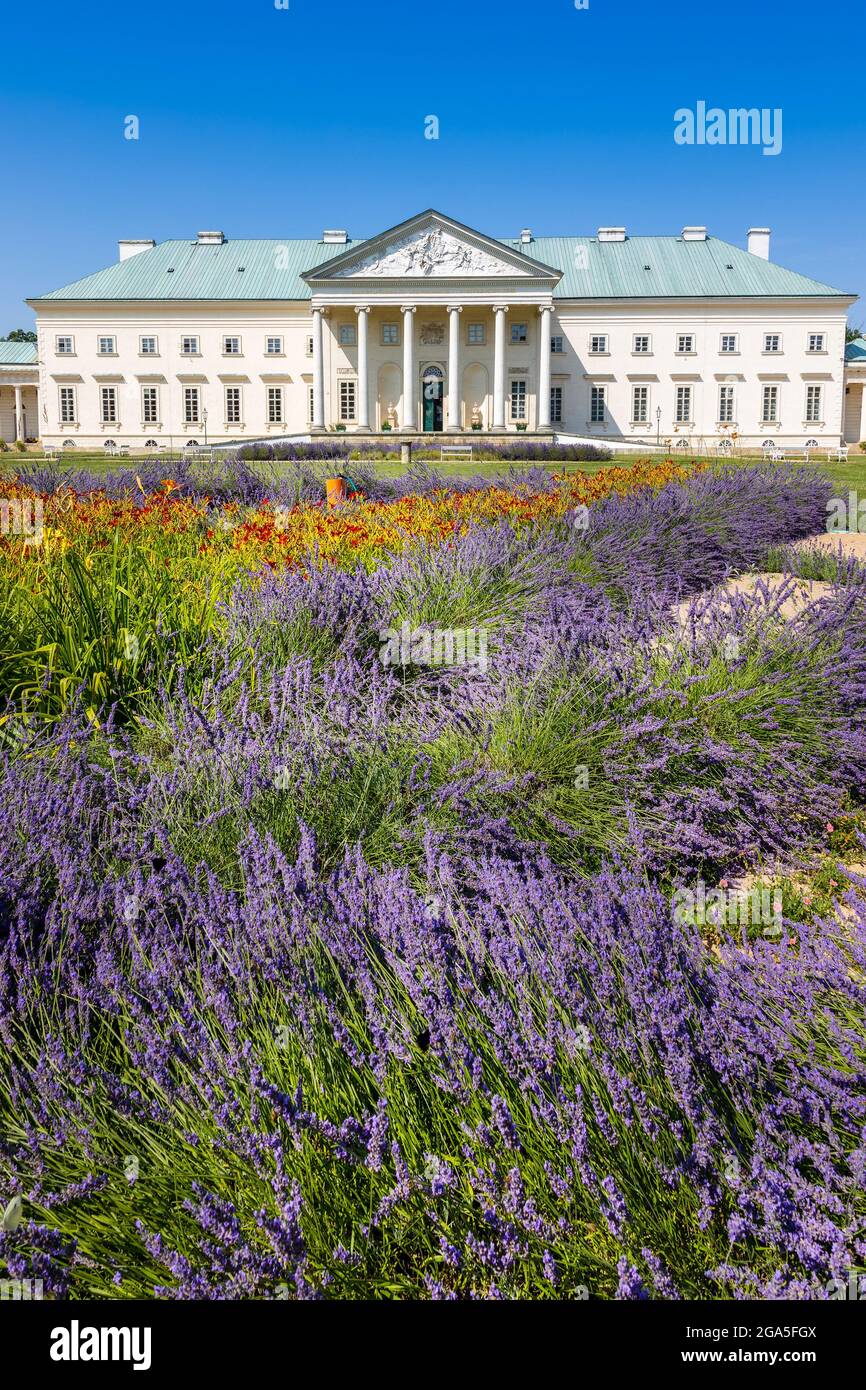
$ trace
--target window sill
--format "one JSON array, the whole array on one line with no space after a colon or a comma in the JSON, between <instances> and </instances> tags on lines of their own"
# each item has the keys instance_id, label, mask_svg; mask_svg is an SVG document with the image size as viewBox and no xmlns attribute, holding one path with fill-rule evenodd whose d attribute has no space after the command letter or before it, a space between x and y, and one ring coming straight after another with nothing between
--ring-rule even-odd
<instances>
[{"instance_id":1,"label":"window sill","mask_svg":"<svg viewBox=\"0 0 866 1390\"><path fill-rule=\"evenodd\" d=\"M698 353L694 350L677 350L674 355L681 358L684 357L697 357Z\"/></svg>"},{"instance_id":2,"label":"window sill","mask_svg":"<svg viewBox=\"0 0 866 1390\"><path fill-rule=\"evenodd\" d=\"M644 351L632 350L631 357L645 359L654 356L653 351Z\"/></svg>"},{"instance_id":3,"label":"window sill","mask_svg":"<svg viewBox=\"0 0 866 1390\"><path fill-rule=\"evenodd\" d=\"M141 359L154 360L159 358L160 354L156 353L145 353L139 352L138 356Z\"/></svg>"}]
</instances>

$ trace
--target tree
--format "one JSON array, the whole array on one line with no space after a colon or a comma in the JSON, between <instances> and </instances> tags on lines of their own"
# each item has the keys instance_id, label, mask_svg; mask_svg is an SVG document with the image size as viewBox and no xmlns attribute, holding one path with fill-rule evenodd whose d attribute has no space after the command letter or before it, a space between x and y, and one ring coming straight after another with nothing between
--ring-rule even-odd
<instances>
[{"instance_id":1,"label":"tree","mask_svg":"<svg viewBox=\"0 0 866 1390\"><path fill-rule=\"evenodd\" d=\"M850 343L859 338L866 336L866 330L850 325L846 327L846 336L845 340L846 344Z\"/></svg>"},{"instance_id":2,"label":"tree","mask_svg":"<svg viewBox=\"0 0 866 1390\"><path fill-rule=\"evenodd\" d=\"M34 343L37 343L37 336L35 331L18 328L9 332L6 336L5 341Z\"/></svg>"}]
</instances>

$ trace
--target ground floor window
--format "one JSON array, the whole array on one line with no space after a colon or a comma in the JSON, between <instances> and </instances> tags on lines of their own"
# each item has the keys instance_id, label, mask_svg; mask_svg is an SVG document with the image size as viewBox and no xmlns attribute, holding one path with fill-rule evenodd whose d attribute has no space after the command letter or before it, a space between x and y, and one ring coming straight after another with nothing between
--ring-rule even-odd
<instances>
[{"instance_id":1,"label":"ground floor window","mask_svg":"<svg viewBox=\"0 0 866 1390\"><path fill-rule=\"evenodd\" d=\"M237 386L228 386L225 390L225 418L227 424L241 424L241 388Z\"/></svg>"},{"instance_id":2,"label":"ground floor window","mask_svg":"<svg viewBox=\"0 0 866 1390\"><path fill-rule=\"evenodd\" d=\"M779 390L778 386L764 386L762 396L762 412L761 419L762 423L773 423L778 421L778 400Z\"/></svg>"},{"instance_id":3,"label":"ground floor window","mask_svg":"<svg viewBox=\"0 0 866 1390\"><path fill-rule=\"evenodd\" d=\"M76 403L75 388L70 386L59 387L60 419L62 423L76 423Z\"/></svg>"},{"instance_id":4,"label":"ground floor window","mask_svg":"<svg viewBox=\"0 0 866 1390\"><path fill-rule=\"evenodd\" d=\"M678 386L676 394L676 409L675 418L677 423L687 423L692 421L692 388L689 386Z\"/></svg>"},{"instance_id":5,"label":"ground floor window","mask_svg":"<svg viewBox=\"0 0 866 1390\"><path fill-rule=\"evenodd\" d=\"M516 379L511 381L511 421L522 421L526 419L526 381L522 379Z\"/></svg>"},{"instance_id":6,"label":"ground floor window","mask_svg":"<svg viewBox=\"0 0 866 1390\"><path fill-rule=\"evenodd\" d=\"M718 419L719 423L734 423L734 387L730 385L724 385L719 388L719 408Z\"/></svg>"},{"instance_id":7,"label":"ground floor window","mask_svg":"<svg viewBox=\"0 0 866 1390\"><path fill-rule=\"evenodd\" d=\"M283 398L283 391L282 387L276 386L269 386L267 392L267 417L269 423L283 423L284 419Z\"/></svg>"},{"instance_id":8,"label":"ground floor window","mask_svg":"<svg viewBox=\"0 0 866 1390\"><path fill-rule=\"evenodd\" d=\"M605 412L606 407L605 396L606 387L594 385L591 387L590 400L590 420L594 423L600 423L604 422L606 417Z\"/></svg>"},{"instance_id":9,"label":"ground floor window","mask_svg":"<svg viewBox=\"0 0 866 1390\"><path fill-rule=\"evenodd\" d=\"M312 422L314 418L314 405L315 395L313 386L309 385L307 389L307 421Z\"/></svg>"},{"instance_id":10,"label":"ground floor window","mask_svg":"<svg viewBox=\"0 0 866 1390\"><path fill-rule=\"evenodd\" d=\"M822 418L822 389L820 385L809 385L806 389L806 413L805 418L807 422L819 422Z\"/></svg>"},{"instance_id":11,"label":"ground floor window","mask_svg":"<svg viewBox=\"0 0 866 1390\"><path fill-rule=\"evenodd\" d=\"M159 423L159 405L158 388L154 386L147 386L142 388L142 421L146 424Z\"/></svg>"},{"instance_id":12,"label":"ground floor window","mask_svg":"<svg viewBox=\"0 0 866 1390\"><path fill-rule=\"evenodd\" d=\"M649 389L646 385L633 386L632 395L632 423L646 423L648 419L649 403Z\"/></svg>"},{"instance_id":13,"label":"ground floor window","mask_svg":"<svg viewBox=\"0 0 866 1390\"><path fill-rule=\"evenodd\" d=\"M102 386L100 390L100 418L103 423L117 423L117 394L115 386Z\"/></svg>"},{"instance_id":14,"label":"ground floor window","mask_svg":"<svg viewBox=\"0 0 866 1390\"><path fill-rule=\"evenodd\" d=\"M194 386L188 386L184 388L184 423L199 423L200 415L200 397L199 388Z\"/></svg>"},{"instance_id":15,"label":"ground floor window","mask_svg":"<svg viewBox=\"0 0 866 1390\"><path fill-rule=\"evenodd\" d=\"M562 411L562 387L558 385L551 386L550 397L550 419L551 423L561 423L563 418Z\"/></svg>"},{"instance_id":16,"label":"ground floor window","mask_svg":"<svg viewBox=\"0 0 866 1390\"><path fill-rule=\"evenodd\" d=\"M356 418L356 383L354 379L341 379L339 386L339 422L354 422Z\"/></svg>"}]
</instances>

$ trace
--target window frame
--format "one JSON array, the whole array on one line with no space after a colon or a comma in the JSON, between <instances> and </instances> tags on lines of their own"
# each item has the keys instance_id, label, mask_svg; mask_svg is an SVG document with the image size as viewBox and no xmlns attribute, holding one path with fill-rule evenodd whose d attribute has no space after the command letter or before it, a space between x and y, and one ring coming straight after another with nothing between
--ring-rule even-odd
<instances>
[{"instance_id":1,"label":"window frame","mask_svg":"<svg viewBox=\"0 0 866 1390\"><path fill-rule=\"evenodd\" d=\"M243 355L242 346L242 340L237 334L222 334L222 355L225 357L238 357ZM227 345L231 343L237 344L236 348L231 348Z\"/></svg>"},{"instance_id":2,"label":"window frame","mask_svg":"<svg viewBox=\"0 0 866 1390\"><path fill-rule=\"evenodd\" d=\"M141 421L143 425L160 424L160 397L158 385L144 383L141 387ZM154 414L152 418L148 417L146 401L149 393L152 393L154 406Z\"/></svg>"},{"instance_id":3,"label":"window frame","mask_svg":"<svg viewBox=\"0 0 866 1390\"><path fill-rule=\"evenodd\" d=\"M486 331L486 324L482 321L467 322L466 329L466 346L472 347L485 346L487 342ZM477 331L481 336L472 336Z\"/></svg>"},{"instance_id":4,"label":"window frame","mask_svg":"<svg viewBox=\"0 0 866 1390\"><path fill-rule=\"evenodd\" d=\"M762 383L760 423L778 425L780 421L780 391L777 383ZM772 402L773 414L767 414L768 401Z\"/></svg>"},{"instance_id":5,"label":"window frame","mask_svg":"<svg viewBox=\"0 0 866 1390\"><path fill-rule=\"evenodd\" d=\"M55 356L75 356L75 340L73 335L67 334L55 335ZM69 349L61 348L60 343L70 343Z\"/></svg>"},{"instance_id":6,"label":"window frame","mask_svg":"<svg viewBox=\"0 0 866 1390\"><path fill-rule=\"evenodd\" d=\"M284 355L284 340L282 335L272 334L268 334L265 338L265 355L271 357ZM271 344L278 344L272 348Z\"/></svg>"},{"instance_id":7,"label":"window frame","mask_svg":"<svg viewBox=\"0 0 866 1390\"><path fill-rule=\"evenodd\" d=\"M733 424L736 420L736 389L733 383L719 383L717 406L717 424ZM730 408L728 413L723 412L723 400L729 403Z\"/></svg>"},{"instance_id":8,"label":"window frame","mask_svg":"<svg viewBox=\"0 0 866 1390\"><path fill-rule=\"evenodd\" d=\"M119 399L116 385L110 384L100 384L99 389L99 420L101 424L119 424ZM110 410L105 409L110 405Z\"/></svg>"},{"instance_id":9,"label":"window frame","mask_svg":"<svg viewBox=\"0 0 866 1390\"><path fill-rule=\"evenodd\" d=\"M674 420L675 424L689 424L694 423L694 398L693 387L691 383L678 383L676 387L675 396Z\"/></svg>"},{"instance_id":10,"label":"window frame","mask_svg":"<svg viewBox=\"0 0 866 1390\"><path fill-rule=\"evenodd\" d=\"M99 334L97 338L97 356L117 356L117 340L116 335L110 334ZM107 348L102 345L110 342L111 347Z\"/></svg>"},{"instance_id":11,"label":"window frame","mask_svg":"<svg viewBox=\"0 0 866 1390\"><path fill-rule=\"evenodd\" d=\"M521 423L528 420L528 383L525 376L513 376L509 382L509 418L512 423Z\"/></svg>"},{"instance_id":12,"label":"window frame","mask_svg":"<svg viewBox=\"0 0 866 1390\"><path fill-rule=\"evenodd\" d=\"M396 321L390 321L381 323L380 330L380 345L388 347L395 346L400 346L400 324Z\"/></svg>"},{"instance_id":13,"label":"window frame","mask_svg":"<svg viewBox=\"0 0 866 1390\"><path fill-rule=\"evenodd\" d=\"M589 417L590 423L607 423L607 405L606 388L604 384L590 383L590 412Z\"/></svg>"},{"instance_id":14,"label":"window frame","mask_svg":"<svg viewBox=\"0 0 866 1390\"><path fill-rule=\"evenodd\" d=\"M198 425L202 423L202 403L201 390L198 385L184 384L182 400L183 407L182 420L183 425ZM189 411L190 401L195 401L195 416L190 416Z\"/></svg>"},{"instance_id":15,"label":"window frame","mask_svg":"<svg viewBox=\"0 0 866 1390\"><path fill-rule=\"evenodd\" d=\"M608 355L609 351L609 335L606 333L589 334L588 345L589 354L595 356L604 355ZM604 344L598 347L597 344Z\"/></svg>"},{"instance_id":16,"label":"window frame","mask_svg":"<svg viewBox=\"0 0 866 1390\"><path fill-rule=\"evenodd\" d=\"M719 341L719 355L734 355L739 353L739 333L721 333ZM726 339L730 339L733 343L732 347L725 347L725 343Z\"/></svg>"},{"instance_id":17,"label":"window frame","mask_svg":"<svg viewBox=\"0 0 866 1390\"><path fill-rule=\"evenodd\" d=\"M775 356L780 355L783 351L783 337L781 333L777 332L763 332L763 340L762 355L770 355ZM777 343L777 347L769 347L767 343L774 339Z\"/></svg>"},{"instance_id":18,"label":"window frame","mask_svg":"<svg viewBox=\"0 0 866 1390\"><path fill-rule=\"evenodd\" d=\"M266 391L266 419L268 424L285 424L285 394L283 385L268 384ZM279 407L274 414L274 406Z\"/></svg>"},{"instance_id":19,"label":"window frame","mask_svg":"<svg viewBox=\"0 0 866 1390\"><path fill-rule=\"evenodd\" d=\"M243 396L242 387L236 383L224 384L224 417L226 425L241 425L243 421ZM230 411L230 395L234 399L236 394L236 402L237 418L232 418ZM236 408L233 404L232 409Z\"/></svg>"},{"instance_id":20,"label":"window frame","mask_svg":"<svg viewBox=\"0 0 866 1390\"><path fill-rule=\"evenodd\" d=\"M338 344L341 348L352 347L357 347L357 323L346 322L338 325L338 332L337 336Z\"/></svg>"},{"instance_id":21,"label":"window frame","mask_svg":"<svg viewBox=\"0 0 866 1390\"><path fill-rule=\"evenodd\" d=\"M158 339L155 335L149 334L139 335L139 355L150 357L159 355L159 350ZM143 346L147 342L153 342L153 351L148 350Z\"/></svg>"},{"instance_id":22,"label":"window frame","mask_svg":"<svg viewBox=\"0 0 866 1390\"><path fill-rule=\"evenodd\" d=\"M632 383L630 424L648 424L650 420L650 390L648 385L644 383ZM642 395L644 409L642 414L637 414L636 403L639 394Z\"/></svg>"},{"instance_id":23,"label":"window frame","mask_svg":"<svg viewBox=\"0 0 866 1390\"><path fill-rule=\"evenodd\" d=\"M810 332L807 336L807 353L814 355L827 354L826 344L827 336L825 332L820 331L818 332ZM813 340L820 340L820 346L812 346Z\"/></svg>"},{"instance_id":24,"label":"window frame","mask_svg":"<svg viewBox=\"0 0 866 1390\"><path fill-rule=\"evenodd\" d=\"M565 349L564 345L565 339L563 334L552 334L550 340L550 349L551 355L564 355Z\"/></svg>"},{"instance_id":25,"label":"window frame","mask_svg":"<svg viewBox=\"0 0 866 1390\"><path fill-rule=\"evenodd\" d=\"M357 423L357 411L358 399L357 378L349 376L339 377L338 386L338 423Z\"/></svg>"},{"instance_id":26,"label":"window frame","mask_svg":"<svg viewBox=\"0 0 866 1390\"><path fill-rule=\"evenodd\" d=\"M517 321L510 322L510 342L512 346L523 346L527 344L529 340L528 329L528 321Z\"/></svg>"},{"instance_id":27,"label":"window frame","mask_svg":"<svg viewBox=\"0 0 866 1390\"><path fill-rule=\"evenodd\" d=\"M549 419L551 424L561 424L563 421L563 388L561 384L557 383L552 383L550 389L550 410Z\"/></svg>"},{"instance_id":28,"label":"window frame","mask_svg":"<svg viewBox=\"0 0 866 1390\"><path fill-rule=\"evenodd\" d=\"M804 424L823 423L824 392L822 383L806 383L804 414ZM816 413L810 415L810 397L817 396L817 408Z\"/></svg>"},{"instance_id":29,"label":"window frame","mask_svg":"<svg viewBox=\"0 0 866 1390\"><path fill-rule=\"evenodd\" d=\"M180 340L180 356L187 357L200 356L200 335L191 333L186 334L182 334ZM194 347L185 347L186 343L195 343Z\"/></svg>"},{"instance_id":30,"label":"window frame","mask_svg":"<svg viewBox=\"0 0 866 1390\"><path fill-rule=\"evenodd\" d=\"M637 356L646 356L652 354L652 334L640 333L638 334L633 334L632 349L632 355ZM639 341L646 342L646 348L640 348L637 345Z\"/></svg>"},{"instance_id":31,"label":"window frame","mask_svg":"<svg viewBox=\"0 0 866 1390\"><path fill-rule=\"evenodd\" d=\"M696 355L696 350L695 346L696 336L694 332L688 331L683 332L678 332L676 336L676 342L675 355L680 356L687 356ZM686 347L681 345L687 341L690 345Z\"/></svg>"},{"instance_id":32,"label":"window frame","mask_svg":"<svg viewBox=\"0 0 866 1390\"><path fill-rule=\"evenodd\" d=\"M58 384L58 418L60 424L78 424L77 390L74 385L66 384ZM71 413L67 416L65 412L64 398L67 392L71 402Z\"/></svg>"}]
</instances>

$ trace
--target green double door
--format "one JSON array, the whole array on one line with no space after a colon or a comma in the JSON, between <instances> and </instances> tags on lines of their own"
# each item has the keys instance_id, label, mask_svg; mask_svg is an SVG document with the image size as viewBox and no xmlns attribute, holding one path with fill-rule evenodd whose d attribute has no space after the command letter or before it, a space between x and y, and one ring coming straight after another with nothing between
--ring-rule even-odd
<instances>
[{"instance_id":1,"label":"green double door","mask_svg":"<svg viewBox=\"0 0 866 1390\"><path fill-rule=\"evenodd\" d=\"M441 379L435 378L427 378L423 384L423 432L441 432L443 428L443 383Z\"/></svg>"}]
</instances>

